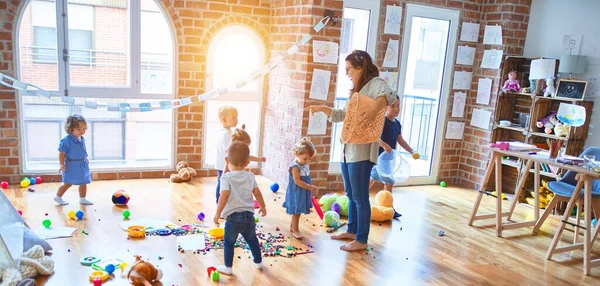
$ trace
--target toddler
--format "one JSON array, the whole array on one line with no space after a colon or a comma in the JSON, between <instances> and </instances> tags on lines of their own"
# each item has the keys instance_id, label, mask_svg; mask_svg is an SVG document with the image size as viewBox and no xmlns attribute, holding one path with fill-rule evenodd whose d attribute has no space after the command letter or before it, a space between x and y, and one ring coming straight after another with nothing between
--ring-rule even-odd
<instances>
[{"instance_id":1,"label":"toddler","mask_svg":"<svg viewBox=\"0 0 600 286\"><path fill-rule=\"evenodd\" d=\"M217 146L215 167L218 175L216 187L216 200L218 204L220 193L220 179L226 166L225 160L226 154L232 139L232 133L231 128L235 127L238 123L238 114L237 109L231 106L226 105L219 108L218 115L223 128L218 131L217 138Z\"/></svg>"}]
</instances>

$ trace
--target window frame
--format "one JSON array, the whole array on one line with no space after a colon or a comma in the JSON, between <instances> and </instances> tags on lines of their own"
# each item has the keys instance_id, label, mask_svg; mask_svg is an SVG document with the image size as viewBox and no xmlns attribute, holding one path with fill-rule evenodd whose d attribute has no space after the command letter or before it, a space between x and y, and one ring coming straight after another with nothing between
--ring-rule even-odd
<instances>
[{"instance_id":1,"label":"window frame","mask_svg":"<svg viewBox=\"0 0 600 286\"><path fill-rule=\"evenodd\" d=\"M171 66L172 82L171 94L163 94L141 93L141 12L141 1L131 1L128 8L129 16L130 81L130 88L92 87L71 87L69 83L70 78L69 71L69 62L63 59L62 51L68 46L68 0L54 0L55 8L57 44L57 54L58 90L49 90L51 98L55 98L62 94L79 98L91 98L96 99L109 98L145 100L168 99L175 99L178 79L177 66L177 34L169 15L163 4L157 0L152 0L157 6L160 12L165 19L168 27L172 45ZM172 146L169 164L165 166L101 168L91 170L94 171L112 172L129 171L162 171L166 168L173 168L176 160L176 135L177 111L173 108L171 116L171 124L170 145ZM20 47L20 29L26 10L34 0L25 0L17 14L17 21L13 28L14 41L17 47L13 50L15 62L15 74L20 78L21 68ZM19 111L19 122L20 126L17 130L18 137L23 139L27 130L24 130L25 120L23 113L23 103L22 96L30 96L20 93L16 98ZM26 155L20 154L19 163L23 173L56 174L54 170L31 170L27 169ZM26 153L27 144L26 140L21 140L19 147ZM92 31L92 47L96 46L93 38L96 31ZM33 22L31 34L33 34ZM73 65L80 65L78 62Z\"/></svg>"}]
</instances>

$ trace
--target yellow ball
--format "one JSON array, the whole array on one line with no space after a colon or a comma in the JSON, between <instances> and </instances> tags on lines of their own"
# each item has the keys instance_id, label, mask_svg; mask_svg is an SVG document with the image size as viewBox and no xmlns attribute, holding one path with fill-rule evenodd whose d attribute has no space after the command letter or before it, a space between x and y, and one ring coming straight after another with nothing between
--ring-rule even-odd
<instances>
[{"instance_id":1,"label":"yellow ball","mask_svg":"<svg viewBox=\"0 0 600 286\"><path fill-rule=\"evenodd\" d=\"M29 186L30 185L30 181L28 180L23 180L20 182L20 186L24 188Z\"/></svg>"},{"instance_id":2,"label":"yellow ball","mask_svg":"<svg viewBox=\"0 0 600 286\"><path fill-rule=\"evenodd\" d=\"M70 210L67 215L69 215L67 216L71 219L75 219L76 215L75 211L71 210Z\"/></svg>"},{"instance_id":3,"label":"yellow ball","mask_svg":"<svg viewBox=\"0 0 600 286\"><path fill-rule=\"evenodd\" d=\"M416 152L412 154L413 159L417 160L418 159L420 158L420 154L417 152Z\"/></svg>"}]
</instances>

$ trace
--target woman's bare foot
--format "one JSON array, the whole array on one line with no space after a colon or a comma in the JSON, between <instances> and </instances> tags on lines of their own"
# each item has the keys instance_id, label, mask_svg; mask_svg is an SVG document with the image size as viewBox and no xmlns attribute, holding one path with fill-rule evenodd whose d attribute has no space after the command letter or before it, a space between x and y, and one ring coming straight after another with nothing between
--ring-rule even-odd
<instances>
[{"instance_id":1,"label":"woman's bare foot","mask_svg":"<svg viewBox=\"0 0 600 286\"><path fill-rule=\"evenodd\" d=\"M345 232L343 233L331 235L331 239L338 240L354 240L356 236L356 234L348 233L349 232Z\"/></svg>"},{"instance_id":2,"label":"woman's bare foot","mask_svg":"<svg viewBox=\"0 0 600 286\"><path fill-rule=\"evenodd\" d=\"M351 242L346 244L346 245L341 246L340 249L346 251L351 252L355 251L359 251L367 249L368 244L361 243L355 240Z\"/></svg>"},{"instance_id":3,"label":"woman's bare foot","mask_svg":"<svg viewBox=\"0 0 600 286\"><path fill-rule=\"evenodd\" d=\"M301 233L298 231L292 231L292 234L294 238L299 239L303 239L303 237L302 233Z\"/></svg>"}]
</instances>

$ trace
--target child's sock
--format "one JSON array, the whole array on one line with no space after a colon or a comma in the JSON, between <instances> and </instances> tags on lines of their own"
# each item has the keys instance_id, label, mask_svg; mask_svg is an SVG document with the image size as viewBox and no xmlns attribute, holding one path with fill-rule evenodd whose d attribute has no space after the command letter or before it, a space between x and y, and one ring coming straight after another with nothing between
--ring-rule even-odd
<instances>
[{"instance_id":1,"label":"child's sock","mask_svg":"<svg viewBox=\"0 0 600 286\"><path fill-rule=\"evenodd\" d=\"M222 265L217 267L217 271L221 274L230 275L232 274L232 269L231 267L227 267L224 265Z\"/></svg>"},{"instance_id":2,"label":"child's sock","mask_svg":"<svg viewBox=\"0 0 600 286\"><path fill-rule=\"evenodd\" d=\"M255 265L257 269L262 269L263 267L263 263L261 262L259 263L254 263L254 265Z\"/></svg>"},{"instance_id":3,"label":"child's sock","mask_svg":"<svg viewBox=\"0 0 600 286\"><path fill-rule=\"evenodd\" d=\"M89 201L85 198L80 198L79 203L83 205L92 205L94 204L90 201Z\"/></svg>"},{"instance_id":4,"label":"child's sock","mask_svg":"<svg viewBox=\"0 0 600 286\"><path fill-rule=\"evenodd\" d=\"M62 205L67 205L70 204L66 201L62 199L64 198L57 196L56 195L54 199L59 205L64 206Z\"/></svg>"}]
</instances>

